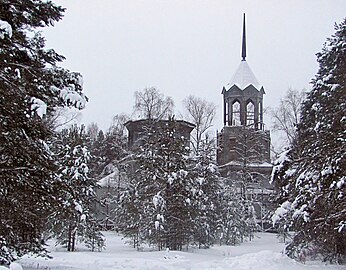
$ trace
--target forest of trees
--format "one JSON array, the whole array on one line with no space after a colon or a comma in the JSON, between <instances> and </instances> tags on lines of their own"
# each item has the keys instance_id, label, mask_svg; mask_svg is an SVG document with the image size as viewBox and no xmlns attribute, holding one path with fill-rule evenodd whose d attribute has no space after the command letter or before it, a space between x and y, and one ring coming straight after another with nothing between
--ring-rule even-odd
<instances>
[{"instance_id":1,"label":"forest of trees","mask_svg":"<svg viewBox=\"0 0 346 270\"><path fill-rule=\"evenodd\" d=\"M243 148L238 149L244 165L235 180L220 175L216 161L216 141L208 133L217 112L214 103L190 95L184 100L185 118L195 126L189 142L179 134L173 111L174 107L173 99L164 95L154 87L135 92L134 113L147 121L139 143L129 150L125 123L132 118L124 114L117 114L108 130L102 131L95 122L86 127L82 125L67 125L76 115L65 113L68 108L83 109L89 99L83 94L82 75L57 66L65 57L46 47L39 28L52 25L63 17L64 9L49 1L27 0L16 0L14 4L8 0L0 2L0 218L0 264L7 264L28 253L49 256L44 242L53 237L69 251L75 251L77 241L83 242L93 251L100 251L105 245L101 230L111 228L127 237L136 249L145 243L159 249L181 250L191 246L206 248L216 243L235 245L252 238L258 227L252 198L245 189L239 189L239 183L252 185L251 177L246 164L252 153L245 140L252 140L244 134ZM336 33L329 39L318 56L319 70L307 95L291 90L278 109L273 111L274 127L287 135L286 149L275 162L272 179L275 192L273 202L273 224L278 231L292 232L292 240L287 247L287 253L292 257L321 255L323 260L346 263L346 201L345 197L346 109L346 19L336 26ZM116 187L102 184L102 180L111 178L118 183ZM97 193L105 188L106 192L101 196Z\"/></svg>"}]
</instances>

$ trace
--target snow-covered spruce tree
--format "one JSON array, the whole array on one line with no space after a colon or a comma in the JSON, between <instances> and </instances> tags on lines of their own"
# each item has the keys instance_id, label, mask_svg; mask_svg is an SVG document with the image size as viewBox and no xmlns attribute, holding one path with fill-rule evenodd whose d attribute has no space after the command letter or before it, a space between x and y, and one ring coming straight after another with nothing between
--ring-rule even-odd
<instances>
[{"instance_id":1,"label":"snow-covered spruce tree","mask_svg":"<svg viewBox=\"0 0 346 270\"><path fill-rule=\"evenodd\" d=\"M293 223L292 229L296 231L292 243L287 246L287 253L293 257L298 257L308 252L322 255L324 260L336 261L342 263L346 263L346 185L345 181L346 147L346 32L346 18L336 28L336 33L328 39L321 52L316 55L319 63L319 70L312 82L312 89L303 105L297 140L290 151L286 154L286 158L281 158L274 170L273 176L274 184L277 180L284 199L273 220L283 218ZM299 145L298 150L294 145Z\"/></svg>"},{"instance_id":2,"label":"snow-covered spruce tree","mask_svg":"<svg viewBox=\"0 0 346 270\"><path fill-rule=\"evenodd\" d=\"M215 149L210 145L216 146L210 140L202 140L200 143L199 155L191 158L189 164L189 170L188 171L192 176L193 183L192 184L192 197L191 201L193 208L192 214L193 228L193 243L199 247L208 247L214 244L214 243L217 238L218 225L220 222L221 217L220 206L220 193L221 189L219 172L215 162Z\"/></svg>"},{"instance_id":3,"label":"snow-covered spruce tree","mask_svg":"<svg viewBox=\"0 0 346 270\"><path fill-rule=\"evenodd\" d=\"M124 235L124 237L131 239L130 244L135 248L139 248L143 240L141 236L141 228L143 216L142 211L142 204L139 199L139 195L136 189L136 184L132 180L128 185L126 189L121 192L119 199L115 202L116 204L114 211L116 219L116 229Z\"/></svg>"},{"instance_id":4,"label":"snow-covered spruce tree","mask_svg":"<svg viewBox=\"0 0 346 270\"><path fill-rule=\"evenodd\" d=\"M102 164L102 171L99 171L99 173L105 175L111 172L103 172L106 166L110 164L115 164L119 162L123 158L127 155L127 137L123 133L123 132L116 129L110 128L104 135L104 140L98 148L93 147L93 151L97 151L98 156L101 158Z\"/></svg>"},{"instance_id":5,"label":"snow-covered spruce tree","mask_svg":"<svg viewBox=\"0 0 346 270\"><path fill-rule=\"evenodd\" d=\"M87 141L86 135L84 127L73 126L68 129L62 130L57 136L54 146L56 154L56 159L59 166L58 177L55 188L55 192L58 196L60 205L51 216L50 219L53 234L57 237L58 243L66 245L68 251L74 251L77 238L82 242L84 242L93 250L100 249L104 246L102 235L95 216L96 194L95 196L96 181L88 176L89 172L90 153L86 145Z\"/></svg>"},{"instance_id":6,"label":"snow-covered spruce tree","mask_svg":"<svg viewBox=\"0 0 346 270\"><path fill-rule=\"evenodd\" d=\"M233 245L237 245L241 243L249 236L249 232L253 232L252 222L249 223L249 218L253 220L254 216L252 212L250 212L250 217L246 212L253 209L252 205L246 205L249 201L244 199L239 191L239 184L234 179L224 178L220 178L221 185L221 189L219 197L220 199L219 205L220 209L219 208L220 217L218 221L217 227L220 244Z\"/></svg>"},{"instance_id":7,"label":"snow-covered spruce tree","mask_svg":"<svg viewBox=\"0 0 346 270\"><path fill-rule=\"evenodd\" d=\"M147 130L143 134L142 138L137 150L134 153L135 173L129 184L128 189L122 196L121 212L122 216L119 222L121 231L133 234L140 241L148 242L155 245L160 249L165 247L176 250L182 249L183 245L187 244L191 241L192 231L191 211L192 209L192 175L188 173L187 168L188 156L187 158L188 150L186 139L180 137L176 131L176 123L173 119L165 121L155 121L148 120Z\"/></svg>"},{"instance_id":8,"label":"snow-covered spruce tree","mask_svg":"<svg viewBox=\"0 0 346 270\"><path fill-rule=\"evenodd\" d=\"M271 217L273 226L278 230L278 237L282 237L284 241L291 235L290 231L292 228L292 221L291 217L288 213L290 210L291 202L289 201L291 186L295 183L291 179L292 174L296 171L298 164L293 161L300 159L300 147L295 146L293 140L293 144L289 147L291 148L279 154L277 158L274 162L271 179L271 183L274 187L274 191L272 195L271 194L272 210L271 208L272 215ZM296 149L293 152L292 149Z\"/></svg>"},{"instance_id":9,"label":"snow-covered spruce tree","mask_svg":"<svg viewBox=\"0 0 346 270\"><path fill-rule=\"evenodd\" d=\"M120 160L127 156L127 138L125 128L122 121L126 121L127 118L124 114L113 116L113 123L111 127L105 133L101 130L98 131L97 125L93 125L89 126L87 132L88 134L95 133L92 137L89 136L90 140L88 142L89 148L93 157L94 157L90 163L91 172L93 177L99 179L108 175L113 172L111 168L116 167Z\"/></svg>"},{"instance_id":10,"label":"snow-covered spruce tree","mask_svg":"<svg viewBox=\"0 0 346 270\"><path fill-rule=\"evenodd\" d=\"M189 173L192 174L193 184L193 201L193 207L192 218L194 226L192 244L198 246L199 248L212 246L218 237L220 220L222 215L220 211L221 207L221 186L220 175L216 163L216 140L212 138L205 132L209 122L203 129L203 139L201 135L200 137L198 145L198 151L192 146L191 156L189 162ZM198 111L206 105L202 102L202 106L197 102L197 107ZM211 110L208 110L207 115L211 114ZM197 129L197 122L195 122L196 127Z\"/></svg>"},{"instance_id":11,"label":"snow-covered spruce tree","mask_svg":"<svg viewBox=\"0 0 346 270\"><path fill-rule=\"evenodd\" d=\"M49 1L27 0L2 0L0 6L0 153L0 263L12 261L17 257L29 252L40 253L44 252L42 233L48 217L51 211L56 205L57 199L52 189L54 181L53 173L56 168L50 152L45 143L51 132L42 119L45 113L57 106L74 106L78 108L83 108L87 99L82 94L81 76L77 73L72 73L55 65L65 58L51 49L45 49L45 40L36 29L42 27L51 25L62 18L64 9L55 5Z\"/></svg>"},{"instance_id":12,"label":"snow-covered spruce tree","mask_svg":"<svg viewBox=\"0 0 346 270\"><path fill-rule=\"evenodd\" d=\"M125 190L122 191L117 205L115 209L115 214L117 219L116 224L117 228L124 236L132 239L133 247L138 249L143 242L149 242L149 235L153 238L157 238L152 241L158 246L159 250L162 245L160 241L155 235L155 218L153 218L154 212L153 198L156 193L153 189L159 190L160 188L156 181L156 175L159 168L159 163L155 160L156 154L154 150L156 147L156 139L153 134L155 134L154 125L154 121L149 121L149 123L142 135L142 141L138 147L134 152L133 156L135 167L128 174L130 175L128 184ZM151 233L153 230L154 234Z\"/></svg>"},{"instance_id":13,"label":"snow-covered spruce tree","mask_svg":"<svg viewBox=\"0 0 346 270\"><path fill-rule=\"evenodd\" d=\"M105 165L105 158L103 153L103 149L105 140L105 136L104 131L100 130L97 135L96 138L90 138L88 145L89 148L92 156L93 157L91 162L90 163L90 167L89 165L92 175L92 177L98 177L102 172Z\"/></svg>"}]
</instances>

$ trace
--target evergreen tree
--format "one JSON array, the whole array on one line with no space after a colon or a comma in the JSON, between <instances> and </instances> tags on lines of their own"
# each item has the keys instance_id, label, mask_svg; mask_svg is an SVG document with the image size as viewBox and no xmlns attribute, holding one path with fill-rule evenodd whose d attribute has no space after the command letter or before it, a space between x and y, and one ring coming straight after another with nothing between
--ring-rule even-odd
<instances>
[{"instance_id":1,"label":"evergreen tree","mask_svg":"<svg viewBox=\"0 0 346 270\"><path fill-rule=\"evenodd\" d=\"M215 157L208 151L203 151L202 142L200 150L200 156L194 158L189 166L189 172L192 176L193 183L192 186L192 194L193 196L191 202L193 206L192 216L193 226L193 243L198 245L200 247L208 247L214 244L217 237L218 225L221 218L220 205L221 188L219 172L215 162Z\"/></svg>"},{"instance_id":2,"label":"evergreen tree","mask_svg":"<svg viewBox=\"0 0 346 270\"><path fill-rule=\"evenodd\" d=\"M95 190L97 181L88 177L89 171L88 165L91 157L88 149L86 145L87 141L86 134L83 126L81 127L73 126L68 129L64 129L59 133L55 144L57 156L57 161L59 164L58 179L55 191L58 195L60 207L51 215L52 230L57 238L58 242L67 246L67 251L74 251L77 238L88 245L93 250L96 248L101 249L103 245L102 235L99 231L95 214L96 197Z\"/></svg>"},{"instance_id":3,"label":"evergreen tree","mask_svg":"<svg viewBox=\"0 0 346 270\"><path fill-rule=\"evenodd\" d=\"M136 188L135 183L130 183L127 187L121 194L119 198L116 202L115 212L116 220L116 229L122 233L126 238L130 238L132 242L133 248L139 248L142 241L141 232L143 215L141 211L142 210L141 206L142 204L140 200L139 195Z\"/></svg>"},{"instance_id":4,"label":"evergreen tree","mask_svg":"<svg viewBox=\"0 0 346 270\"><path fill-rule=\"evenodd\" d=\"M252 203L253 202L245 198L239 191L239 184L237 180L226 178L221 178L220 207L220 211L221 217L218 222L218 229L220 244L235 245L242 243L246 238L251 239L256 228L255 214Z\"/></svg>"},{"instance_id":5,"label":"evergreen tree","mask_svg":"<svg viewBox=\"0 0 346 270\"><path fill-rule=\"evenodd\" d=\"M98 130L97 126L90 126L88 129L88 134L94 133L90 139L88 144L94 160L91 161L91 170L93 177L99 179L108 175L114 172L114 170L122 159L127 156L127 137L125 131L124 123L118 121L127 119L125 115L116 115L113 119L113 123L106 133L101 130ZM122 120L117 121L120 117ZM98 132L94 132L97 130Z\"/></svg>"},{"instance_id":6,"label":"evergreen tree","mask_svg":"<svg viewBox=\"0 0 346 270\"><path fill-rule=\"evenodd\" d=\"M62 18L64 9L55 5L49 1L27 0L2 0L0 6L0 153L0 263L12 261L17 257L29 252L38 253L44 252L42 235L48 216L55 207L58 200L53 191L55 165L49 149L45 143L52 133L50 129L46 126L42 118L57 106L74 106L80 109L84 107L86 100L82 93L82 83L80 74L70 72L55 65L65 58L51 49L45 49L45 40L36 28L51 25Z\"/></svg>"},{"instance_id":7,"label":"evergreen tree","mask_svg":"<svg viewBox=\"0 0 346 270\"><path fill-rule=\"evenodd\" d=\"M89 142L92 158L90 162L90 176L99 181L99 186L97 191L99 200L97 205L98 213L97 217L104 229L113 229L116 217L113 212L114 204L118 201L120 189L122 189L127 180L126 174L128 150L127 149L127 137L124 124L128 118L124 114L113 116L113 123L105 134L101 129L96 136L94 135ZM90 128L88 134L92 131Z\"/></svg>"},{"instance_id":8,"label":"evergreen tree","mask_svg":"<svg viewBox=\"0 0 346 270\"><path fill-rule=\"evenodd\" d=\"M143 134L141 141L134 155L134 162L135 172L126 191L121 198L121 207L118 211L119 221L119 229L127 235L130 235L139 242L144 241L154 244L160 249L164 247L176 250L180 250L186 244L190 243L192 232L191 219L192 201L193 197L192 192L193 188L191 179L192 175L188 173L187 163L188 159L187 155L188 153L187 142L176 134L176 124L174 120L162 121L154 121L148 120L147 130Z\"/></svg>"},{"instance_id":9,"label":"evergreen tree","mask_svg":"<svg viewBox=\"0 0 346 270\"><path fill-rule=\"evenodd\" d=\"M286 175L286 171L294 172L297 168L297 164L292 161L299 159L297 155L299 151L295 147L295 157L293 157L293 151L289 149L281 153L278 157L274 162L274 164L271 178L271 182L274 186L274 192L271 197L271 201L273 202L272 216L271 218L274 226L277 228L279 236L284 238L284 241L288 237L290 237L290 233L292 222L291 216L287 213L290 211L291 203L289 199L290 195L290 188L288 188L292 183L290 179L291 175Z\"/></svg>"},{"instance_id":10,"label":"evergreen tree","mask_svg":"<svg viewBox=\"0 0 346 270\"><path fill-rule=\"evenodd\" d=\"M90 141L89 142L89 148L92 156L92 160L90 163L90 168L92 175L92 177L99 177L103 170L105 165L105 159L103 156L102 152L104 145L105 138L104 131L100 130L97 135L97 137L93 139L92 137Z\"/></svg>"},{"instance_id":11,"label":"evergreen tree","mask_svg":"<svg viewBox=\"0 0 346 270\"><path fill-rule=\"evenodd\" d=\"M302 114L297 138L292 148L286 155L286 159L281 159L274 171L274 179L277 183L283 196L283 202L276 213L275 220L283 217L294 225L292 229L296 230L292 243L287 247L288 254L293 257L299 257L303 253L310 249L315 253L323 254L325 260L346 262L346 225L345 221L346 213L345 155L346 151L346 118L345 114L346 110L346 18L336 28L336 33L328 39L321 52L316 55L319 63L319 70L313 81L312 89L302 107Z\"/></svg>"}]
</instances>

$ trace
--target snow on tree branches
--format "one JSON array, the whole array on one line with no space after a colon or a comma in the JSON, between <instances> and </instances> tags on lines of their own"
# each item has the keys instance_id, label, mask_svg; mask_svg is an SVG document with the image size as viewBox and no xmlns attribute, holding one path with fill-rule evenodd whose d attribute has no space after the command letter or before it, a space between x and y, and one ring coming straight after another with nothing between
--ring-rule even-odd
<instances>
[{"instance_id":1,"label":"snow on tree branches","mask_svg":"<svg viewBox=\"0 0 346 270\"><path fill-rule=\"evenodd\" d=\"M188 156L188 142L177 133L176 123L173 119L166 121L149 121L138 146L134 151L133 173L128 186L120 197L119 206L116 210L118 218L118 228L124 235L133 238L134 248L145 242L155 245L159 250L165 248L176 250L181 250L185 245L194 244L209 246L215 238L217 215L218 186L217 181L217 170L214 166L198 161L191 161Z\"/></svg>"},{"instance_id":2,"label":"snow on tree branches","mask_svg":"<svg viewBox=\"0 0 346 270\"><path fill-rule=\"evenodd\" d=\"M335 27L336 31L334 35L328 39L321 52L316 55L319 65L318 73L312 81L313 85L302 107L301 118L298 128L298 135L292 145L292 149L285 154L286 158L278 161L273 174L273 180L279 191L278 201L281 205L277 213L274 220L285 219L287 225L292 225L292 229L296 231L293 241L287 248L288 254L294 257L309 249L313 249L324 257L324 260L346 262L346 229L345 225L346 215L346 185L345 181L346 147L346 64L346 18L340 24Z\"/></svg>"},{"instance_id":3,"label":"snow on tree branches","mask_svg":"<svg viewBox=\"0 0 346 270\"><path fill-rule=\"evenodd\" d=\"M8 263L17 257L29 252L45 254L45 249L43 243L42 233L45 229L47 219L58 202L53 191L57 168L47 143L53 131L45 124L44 117L58 106L73 106L79 108L83 108L87 99L82 92L81 75L56 66L65 58L53 50L45 48L45 40L37 28L51 25L62 18L64 9L49 1L27 0L5 0L0 3L0 126L0 214L1 218L0 229L0 262Z\"/></svg>"}]
</instances>

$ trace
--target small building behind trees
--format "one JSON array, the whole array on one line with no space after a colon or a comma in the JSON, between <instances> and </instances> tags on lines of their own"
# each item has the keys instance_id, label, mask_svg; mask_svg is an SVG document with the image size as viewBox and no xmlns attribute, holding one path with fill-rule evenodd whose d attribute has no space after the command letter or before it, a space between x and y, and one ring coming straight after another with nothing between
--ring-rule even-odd
<instances>
[{"instance_id":1,"label":"small building behind trees","mask_svg":"<svg viewBox=\"0 0 346 270\"><path fill-rule=\"evenodd\" d=\"M150 128L156 129L161 128L168 124L169 120L160 120L140 119L142 120L129 121L125 123L125 125L128 131L128 145L129 149L134 149L132 148L141 144L142 137L148 132ZM175 136L183 137L187 144L189 145L190 141L190 135L192 131L195 127L195 125L189 122L182 120L175 120L176 126L176 131Z\"/></svg>"},{"instance_id":2,"label":"small building behind trees","mask_svg":"<svg viewBox=\"0 0 346 270\"><path fill-rule=\"evenodd\" d=\"M158 132L163 129L168 125L170 120L155 119L128 120L124 125L128 132L128 142L127 146L128 154L119 160L115 160L105 166L101 175L102 177L98 182L99 187L97 191L99 202L96 206L98 214L98 219L103 229L111 229L115 227L117 218L114 211L116 205L120 198L120 194L124 191L135 176L136 170L136 163L131 154L131 152L135 152L137 148L146 143L149 133L154 131ZM189 122L182 120L175 120L175 129L174 136L184 140L188 148L190 142L190 132L194 129L195 125Z\"/></svg>"}]
</instances>

